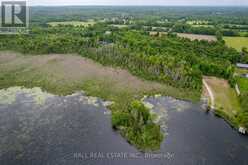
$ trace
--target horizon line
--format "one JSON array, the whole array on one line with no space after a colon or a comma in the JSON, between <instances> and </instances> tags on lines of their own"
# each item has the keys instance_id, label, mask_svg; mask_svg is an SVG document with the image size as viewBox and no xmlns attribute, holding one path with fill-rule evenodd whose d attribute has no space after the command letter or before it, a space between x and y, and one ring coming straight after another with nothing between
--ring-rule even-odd
<instances>
[{"instance_id":1,"label":"horizon line","mask_svg":"<svg viewBox=\"0 0 248 165\"><path fill-rule=\"evenodd\" d=\"M50 5L46 4L48 5L30 5L28 6L37 7L67 7L65 6L72 7L88 7L86 6L91 7L241 7L243 8L248 7L248 5L121 5L123 4L117 5L97 5L91 4L93 5L76 5L64 4L60 5L62 4L56 5Z\"/></svg>"}]
</instances>

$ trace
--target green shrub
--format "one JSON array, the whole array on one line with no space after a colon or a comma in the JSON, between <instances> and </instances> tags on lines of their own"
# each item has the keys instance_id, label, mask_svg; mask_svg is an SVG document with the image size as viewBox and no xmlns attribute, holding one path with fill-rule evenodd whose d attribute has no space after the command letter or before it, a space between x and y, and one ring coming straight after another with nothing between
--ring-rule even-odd
<instances>
[{"instance_id":1,"label":"green shrub","mask_svg":"<svg viewBox=\"0 0 248 165\"><path fill-rule=\"evenodd\" d=\"M149 146L152 146L153 151L154 150L159 149L159 147L163 139L163 136L160 131L160 126L159 126L155 124L151 123L152 124L149 124L144 127L142 136L143 144L146 148L149 148Z\"/></svg>"},{"instance_id":2,"label":"green shrub","mask_svg":"<svg viewBox=\"0 0 248 165\"><path fill-rule=\"evenodd\" d=\"M246 127L244 128L248 129L248 112L241 112L238 116L238 120L240 124L241 122L241 126Z\"/></svg>"},{"instance_id":3,"label":"green shrub","mask_svg":"<svg viewBox=\"0 0 248 165\"><path fill-rule=\"evenodd\" d=\"M160 148L160 145L163 139L163 134L161 133L160 126L153 123L151 119L152 119L150 112L149 114L149 109L146 108L142 102L138 101L135 100L130 103L126 112L114 112L112 115L112 124L115 129L119 129L120 130L122 135L126 137L129 142L134 145L139 149L144 150L156 150Z\"/></svg>"},{"instance_id":4,"label":"green shrub","mask_svg":"<svg viewBox=\"0 0 248 165\"><path fill-rule=\"evenodd\" d=\"M134 121L134 119L132 115L128 113L122 112L116 112L112 114L112 124L113 128L117 129L119 127L130 127Z\"/></svg>"},{"instance_id":5,"label":"green shrub","mask_svg":"<svg viewBox=\"0 0 248 165\"><path fill-rule=\"evenodd\" d=\"M240 97L241 109L242 110L238 115L238 119L240 124L246 128L248 129L248 92L243 92Z\"/></svg>"},{"instance_id":6,"label":"green shrub","mask_svg":"<svg viewBox=\"0 0 248 165\"><path fill-rule=\"evenodd\" d=\"M145 124L147 124L151 117L149 111L144 105L144 104L139 101L133 101L129 107L129 111L132 115L133 116L135 121L142 125Z\"/></svg>"}]
</instances>

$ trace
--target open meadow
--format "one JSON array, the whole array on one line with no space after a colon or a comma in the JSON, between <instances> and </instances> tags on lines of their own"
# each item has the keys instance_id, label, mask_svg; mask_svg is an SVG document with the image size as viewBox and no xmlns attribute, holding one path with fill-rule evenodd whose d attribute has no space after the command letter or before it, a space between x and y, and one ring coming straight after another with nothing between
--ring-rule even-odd
<instances>
[{"instance_id":1,"label":"open meadow","mask_svg":"<svg viewBox=\"0 0 248 165\"><path fill-rule=\"evenodd\" d=\"M227 45L230 47L237 49L239 51L241 51L243 47L244 47L248 48L248 37L224 37L224 39Z\"/></svg>"}]
</instances>

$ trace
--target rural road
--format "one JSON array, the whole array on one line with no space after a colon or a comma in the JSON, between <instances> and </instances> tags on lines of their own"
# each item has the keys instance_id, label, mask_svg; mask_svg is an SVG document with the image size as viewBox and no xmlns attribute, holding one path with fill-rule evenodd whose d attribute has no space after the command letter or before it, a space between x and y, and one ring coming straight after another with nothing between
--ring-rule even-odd
<instances>
[{"instance_id":1,"label":"rural road","mask_svg":"<svg viewBox=\"0 0 248 165\"><path fill-rule=\"evenodd\" d=\"M211 100L211 108L212 110L216 108L214 108L215 102L215 100L214 95L211 89L205 80L203 78L203 83L207 90L210 98Z\"/></svg>"}]
</instances>

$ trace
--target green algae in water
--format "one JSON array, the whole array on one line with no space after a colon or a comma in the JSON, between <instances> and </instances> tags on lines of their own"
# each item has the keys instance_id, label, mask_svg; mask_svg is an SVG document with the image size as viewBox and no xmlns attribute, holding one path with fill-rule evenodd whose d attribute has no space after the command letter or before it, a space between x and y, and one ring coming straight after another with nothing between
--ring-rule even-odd
<instances>
[{"instance_id":1,"label":"green algae in water","mask_svg":"<svg viewBox=\"0 0 248 165\"><path fill-rule=\"evenodd\" d=\"M98 99L99 98L95 97L87 96L89 97L85 96L81 96L80 99L80 101L84 103L84 104L91 105L97 107L99 107L100 106L98 100Z\"/></svg>"},{"instance_id":2,"label":"green algae in water","mask_svg":"<svg viewBox=\"0 0 248 165\"><path fill-rule=\"evenodd\" d=\"M36 87L34 88L29 89L21 87L10 87L12 88L4 89L0 90L0 104L6 105L7 104L11 104L15 102L17 94L25 94L33 98L33 99L37 105L43 105L48 98L52 97L54 96L50 94L42 91L41 88Z\"/></svg>"},{"instance_id":3,"label":"green algae in water","mask_svg":"<svg viewBox=\"0 0 248 165\"><path fill-rule=\"evenodd\" d=\"M12 88L11 88L0 90L0 104L12 104L14 101L15 103L16 97L17 90L18 92L20 88L14 87Z\"/></svg>"},{"instance_id":4,"label":"green algae in water","mask_svg":"<svg viewBox=\"0 0 248 165\"><path fill-rule=\"evenodd\" d=\"M146 108L148 108L150 111L151 117L152 115L152 121L156 124L160 125L162 131L164 135L166 135L169 133L167 132L168 128L167 124L168 118L168 114L166 108L160 104L157 104L155 105L149 102L148 102L144 100L148 97L146 95L146 97L141 100L143 100L142 102ZM156 98L158 98L157 96Z\"/></svg>"}]
</instances>

